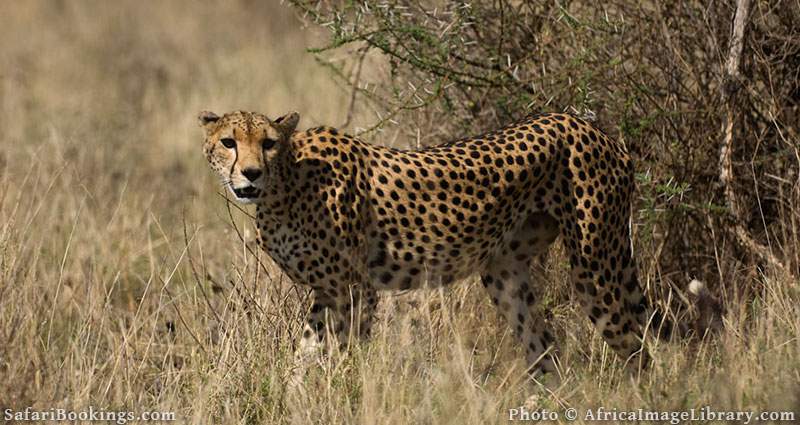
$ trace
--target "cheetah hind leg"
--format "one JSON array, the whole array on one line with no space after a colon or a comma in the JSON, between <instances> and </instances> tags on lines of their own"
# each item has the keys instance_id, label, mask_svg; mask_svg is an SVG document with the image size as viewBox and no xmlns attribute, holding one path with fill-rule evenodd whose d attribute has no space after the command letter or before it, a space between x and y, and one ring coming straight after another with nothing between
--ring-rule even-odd
<instances>
[{"instance_id":1,"label":"cheetah hind leg","mask_svg":"<svg viewBox=\"0 0 800 425\"><path fill-rule=\"evenodd\" d=\"M638 282L635 263L633 256L628 221L631 206L624 202L621 209L596 208L593 216L575 216L572 223L565 217L562 223L564 244L570 256L571 276L581 307L604 340L622 359L629 370L634 371L647 364L649 356L643 348L643 336L648 320L648 303Z\"/></svg>"},{"instance_id":2,"label":"cheetah hind leg","mask_svg":"<svg viewBox=\"0 0 800 425\"><path fill-rule=\"evenodd\" d=\"M545 279L543 264L548 248L558 236L558 224L551 216L544 214L536 214L527 219L519 231L512 233L507 242L490 262L481 279L494 304L522 343L526 353L526 360L531 374L535 379L545 373L557 371L553 333L537 308L538 301L531 285L543 283Z\"/></svg>"}]
</instances>

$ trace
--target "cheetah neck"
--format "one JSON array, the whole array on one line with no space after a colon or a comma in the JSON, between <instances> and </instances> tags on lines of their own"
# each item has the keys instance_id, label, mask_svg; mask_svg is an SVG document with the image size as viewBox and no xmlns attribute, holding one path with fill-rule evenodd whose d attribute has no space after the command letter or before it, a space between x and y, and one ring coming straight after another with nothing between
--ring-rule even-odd
<instances>
[{"instance_id":1,"label":"cheetah neck","mask_svg":"<svg viewBox=\"0 0 800 425\"><path fill-rule=\"evenodd\" d=\"M289 219L292 200L292 191L297 189L297 173L289 166L287 161L279 161L275 167L267 171L270 180L274 183L263 191L266 193L257 201L256 218L257 222L261 222L286 223Z\"/></svg>"}]
</instances>

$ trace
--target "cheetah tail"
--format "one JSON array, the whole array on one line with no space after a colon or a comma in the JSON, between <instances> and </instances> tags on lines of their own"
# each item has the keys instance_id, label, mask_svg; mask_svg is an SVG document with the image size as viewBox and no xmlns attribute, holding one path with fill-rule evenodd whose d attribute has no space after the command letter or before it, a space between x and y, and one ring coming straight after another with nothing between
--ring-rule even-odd
<instances>
[{"instance_id":1,"label":"cheetah tail","mask_svg":"<svg viewBox=\"0 0 800 425\"><path fill-rule=\"evenodd\" d=\"M682 339L688 339L697 337L702 338L707 334L715 334L723 329L723 317L726 311L721 301L712 295L701 281L694 279L689 283L688 290L689 311L685 320L674 320L658 305L654 306L650 322L650 328L660 340L669 340L673 335Z\"/></svg>"}]
</instances>

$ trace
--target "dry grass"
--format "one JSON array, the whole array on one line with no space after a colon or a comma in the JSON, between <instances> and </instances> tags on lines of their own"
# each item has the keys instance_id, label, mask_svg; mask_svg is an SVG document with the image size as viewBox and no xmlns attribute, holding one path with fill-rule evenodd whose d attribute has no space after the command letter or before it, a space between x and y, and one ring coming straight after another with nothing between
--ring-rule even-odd
<instances>
[{"instance_id":1,"label":"dry grass","mask_svg":"<svg viewBox=\"0 0 800 425\"><path fill-rule=\"evenodd\" d=\"M302 112L301 125L344 122L348 98L303 51L315 35L300 29L286 8L245 0L225 6L185 1L139 4L135 2L3 2L0 6L0 124L4 130L0 144L0 408L57 408L174 411L186 423L503 423L511 409L538 393L541 408L592 407L674 410L711 406L718 410L800 410L800 292L796 281L770 277L761 295L746 303L730 298L726 330L719 338L692 345L682 342L656 346L654 367L638 376L629 375L571 305L553 305L563 353L564 381L552 394L520 377L522 362L509 333L473 281L447 291L416 292L385 299L374 339L354 347L350 356L334 355L308 377L308 411L289 413L282 400L301 304L297 291L261 254L249 252L249 220L234 208L233 219L201 155L195 116L198 110L253 109L276 115L292 109ZM553 257L549 292L565 291L563 264Z\"/></svg>"}]
</instances>

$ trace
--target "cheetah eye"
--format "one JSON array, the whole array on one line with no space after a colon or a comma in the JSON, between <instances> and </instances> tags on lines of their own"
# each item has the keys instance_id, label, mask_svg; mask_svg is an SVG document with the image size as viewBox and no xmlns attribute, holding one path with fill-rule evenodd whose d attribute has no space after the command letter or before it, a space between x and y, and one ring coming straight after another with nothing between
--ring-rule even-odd
<instances>
[{"instance_id":1,"label":"cheetah eye","mask_svg":"<svg viewBox=\"0 0 800 425\"><path fill-rule=\"evenodd\" d=\"M265 150L271 149L276 143L276 139L266 138L262 140L262 148Z\"/></svg>"},{"instance_id":2,"label":"cheetah eye","mask_svg":"<svg viewBox=\"0 0 800 425\"><path fill-rule=\"evenodd\" d=\"M229 149L235 148L236 146L236 142L234 139L230 138L224 138L220 140L220 141L223 146Z\"/></svg>"}]
</instances>

